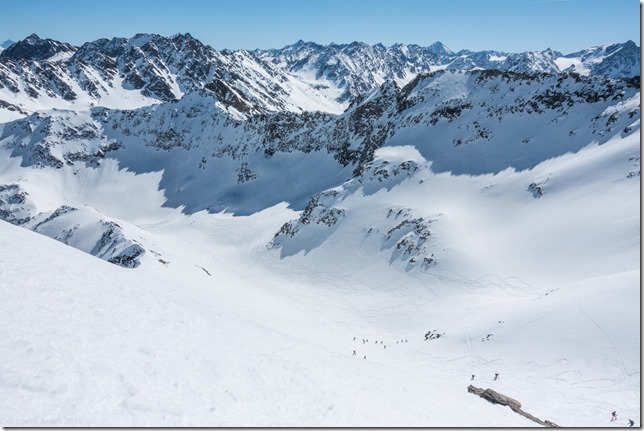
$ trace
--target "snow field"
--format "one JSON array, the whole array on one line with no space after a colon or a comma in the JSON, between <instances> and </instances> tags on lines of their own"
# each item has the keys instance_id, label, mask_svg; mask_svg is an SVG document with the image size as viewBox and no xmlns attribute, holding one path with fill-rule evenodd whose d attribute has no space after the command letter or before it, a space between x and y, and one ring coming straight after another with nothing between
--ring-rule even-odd
<instances>
[{"instance_id":1,"label":"snow field","mask_svg":"<svg viewBox=\"0 0 644 431\"><path fill-rule=\"evenodd\" d=\"M24 417L26 403L45 418L61 417L75 418L83 425L135 426L140 425L300 426L306 424L321 426L337 424L377 426L392 424L452 423L455 419L449 417L451 403L437 401L427 406L422 396L410 405L407 392L418 394L431 386L429 379L407 383L407 375L380 363L362 360L328 350L313 342L288 336L266 326L252 323L219 305L214 297L189 287L181 290L161 278L132 278L132 272L101 262L52 240L34 234L2 222L3 238L18 246L12 251L2 248L2 284L5 297L14 307L3 310L3 351L7 353L2 368L4 398L3 417L13 421ZM502 409L489 415L486 405L473 399L486 421L519 425L526 422ZM17 253L26 257L21 261L8 259ZM26 270L31 275L26 282L15 282L23 279ZM387 395L383 397L372 396L384 390Z\"/></svg>"}]
</instances>

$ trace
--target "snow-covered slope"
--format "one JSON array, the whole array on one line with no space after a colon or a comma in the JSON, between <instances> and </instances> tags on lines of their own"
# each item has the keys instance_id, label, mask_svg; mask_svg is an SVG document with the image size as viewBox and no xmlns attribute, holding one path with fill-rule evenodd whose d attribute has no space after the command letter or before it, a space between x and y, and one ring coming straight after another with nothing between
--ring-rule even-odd
<instances>
[{"instance_id":1,"label":"snow-covered slope","mask_svg":"<svg viewBox=\"0 0 644 431\"><path fill-rule=\"evenodd\" d=\"M435 173L415 148L390 146L377 151L373 166L365 171L362 182L344 185L332 206L345 212L336 226L315 223L318 235L292 237L303 251L267 248L272 232L295 214L282 204L247 217L205 213L157 215L157 222L142 226L141 234L154 246L135 271L102 262L28 231L0 222L3 240L14 246L2 248L2 366L3 425L24 425L38 411L29 426L45 425L44 420L73 421L71 425L316 426L533 426L533 422L467 393L467 384L494 389L519 400L529 413L565 426L609 426L609 411L619 410L621 427L629 417L639 420L639 249L638 180L627 175L638 148L637 138L587 148L579 154L559 157L529 170L471 177ZM414 244L436 259L427 272L414 270L425 263L406 247ZM549 175L544 194L537 200L525 184ZM425 341L428 331L443 335Z\"/></svg>"},{"instance_id":2,"label":"snow-covered slope","mask_svg":"<svg viewBox=\"0 0 644 431\"><path fill-rule=\"evenodd\" d=\"M536 423L467 392L468 385L493 389L520 401L525 412L563 426L621 426L640 417L640 76L606 76L629 68L632 46L604 47L564 58L554 51L518 54L453 52L438 42L430 47L348 45L327 47L301 42L285 49L260 52L217 52L184 34L169 38L142 34L130 39L105 39L75 47L31 36L0 53L0 102L7 116L0 123L0 350L0 426L319 426L518 427ZM559 70L583 64L583 74ZM612 410L619 411L620 421L609 423ZM411 61L431 57L429 66Z\"/></svg>"}]
</instances>

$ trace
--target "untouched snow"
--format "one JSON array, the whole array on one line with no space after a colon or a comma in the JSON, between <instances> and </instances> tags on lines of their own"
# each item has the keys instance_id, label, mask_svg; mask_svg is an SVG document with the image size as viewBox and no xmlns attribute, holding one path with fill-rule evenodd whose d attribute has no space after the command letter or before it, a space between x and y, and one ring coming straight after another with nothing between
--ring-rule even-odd
<instances>
[{"instance_id":1,"label":"untouched snow","mask_svg":"<svg viewBox=\"0 0 644 431\"><path fill-rule=\"evenodd\" d=\"M584 75L588 75L590 72L586 66L583 63L580 58L574 57L570 58L566 57L559 57L554 59L554 61L558 68L563 71L573 67L574 72Z\"/></svg>"}]
</instances>

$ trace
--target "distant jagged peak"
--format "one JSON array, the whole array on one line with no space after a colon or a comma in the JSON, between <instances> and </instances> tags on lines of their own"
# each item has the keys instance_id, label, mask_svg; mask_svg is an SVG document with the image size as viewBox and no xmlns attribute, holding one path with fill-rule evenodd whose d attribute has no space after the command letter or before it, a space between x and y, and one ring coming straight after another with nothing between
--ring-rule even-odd
<instances>
[{"instance_id":1,"label":"distant jagged peak","mask_svg":"<svg viewBox=\"0 0 644 431\"><path fill-rule=\"evenodd\" d=\"M331 42L325 45L310 41L304 41L300 39L296 42L294 44L288 45L280 49L258 50L256 51L287 52L295 52L305 50L323 50L342 51L376 47L377 48L385 48L383 44L379 43L372 45L366 43L362 41L354 41L347 43L341 43Z\"/></svg>"},{"instance_id":2,"label":"distant jagged peak","mask_svg":"<svg viewBox=\"0 0 644 431\"><path fill-rule=\"evenodd\" d=\"M607 56L612 55L620 51L625 51L631 53L635 53L639 54L639 48L634 41L630 40L624 43L614 43L609 45L605 47L605 52Z\"/></svg>"},{"instance_id":3,"label":"distant jagged peak","mask_svg":"<svg viewBox=\"0 0 644 431\"><path fill-rule=\"evenodd\" d=\"M633 41L629 39L628 41L627 41L623 44L624 48L628 48L630 49L635 48L639 48L639 46Z\"/></svg>"},{"instance_id":4,"label":"distant jagged peak","mask_svg":"<svg viewBox=\"0 0 644 431\"><path fill-rule=\"evenodd\" d=\"M195 38L188 32L184 33L177 33L171 37L172 40L187 41L197 41L199 40Z\"/></svg>"},{"instance_id":5,"label":"distant jagged peak","mask_svg":"<svg viewBox=\"0 0 644 431\"><path fill-rule=\"evenodd\" d=\"M254 50L257 52L265 52L287 54L316 51L344 52L361 51L392 51L422 50L429 53L446 56L455 56L454 52L440 41L434 43L427 47L422 47L416 44L395 43L388 47L381 43L369 44L362 41L354 41L347 43L337 43L333 42L323 45L310 41L305 41L301 39L291 45L287 45L280 49Z\"/></svg>"},{"instance_id":6,"label":"distant jagged peak","mask_svg":"<svg viewBox=\"0 0 644 431\"><path fill-rule=\"evenodd\" d=\"M86 59L91 58L98 53L112 57L117 57L127 52L133 52L142 49L146 52L147 47L153 46L168 53L175 51L199 51L199 53L209 48L189 33L182 34L178 33L170 37L157 34L147 33L138 33L129 38L117 37L109 39L104 38L83 44L77 53L76 58ZM155 48L151 49L156 52Z\"/></svg>"},{"instance_id":7,"label":"distant jagged peak","mask_svg":"<svg viewBox=\"0 0 644 431\"><path fill-rule=\"evenodd\" d=\"M622 49L633 50L639 51L639 46L633 41L629 39L628 41L624 42L615 42L604 44L592 46L589 48L578 51L563 56L567 58L582 57L586 57L601 55L603 56L612 54Z\"/></svg>"},{"instance_id":8,"label":"distant jagged peak","mask_svg":"<svg viewBox=\"0 0 644 431\"><path fill-rule=\"evenodd\" d=\"M33 33L24 39L14 43L0 53L0 58L5 59L38 61L47 60L60 53L74 53L77 49L73 45L48 38L44 39L40 38L37 34Z\"/></svg>"},{"instance_id":9,"label":"distant jagged peak","mask_svg":"<svg viewBox=\"0 0 644 431\"><path fill-rule=\"evenodd\" d=\"M93 41L84 43L78 50L74 57L86 60L96 53L99 52L110 57L116 57L122 54L128 39L121 37L114 37L109 39L105 38L101 38Z\"/></svg>"},{"instance_id":10,"label":"distant jagged peak","mask_svg":"<svg viewBox=\"0 0 644 431\"><path fill-rule=\"evenodd\" d=\"M149 42L161 39L164 37L156 34L146 33L138 33L128 39L128 45L140 46L144 45Z\"/></svg>"},{"instance_id":11,"label":"distant jagged peak","mask_svg":"<svg viewBox=\"0 0 644 431\"><path fill-rule=\"evenodd\" d=\"M428 50L437 54L446 55L453 55L454 53L446 46L442 43L442 42L438 41L428 46Z\"/></svg>"},{"instance_id":12,"label":"distant jagged peak","mask_svg":"<svg viewBox=\"0 0 644 431\"><path fill-rule=\"evenodd\" d=\"M311 41L305 41L301 39L294 43L280 48L258 49L251 51L254 55L261 57L265 55L286 58L290 61L299 60L324 51L326 47ZM230 53L230 50L225 49L219 52L226 53Z\"/></svg>"},{"instance_id":13,"label":"distant jagged peak","mask_svg":"<svg viewBox=\"0 0 644 431\"><path fill-rule=\"evenodd\" d=\"M365 43L360 41L353 41L346 46L349 48L361 48L369 46ZM373 46L375 46L374 44Z\"/></svg>"},{"instance_id":14,"label":"distant jagged peak","mask_svg":"<svg viewBox=\"0 0 644 431\"><path fill-rule=\"evenodd\" d=\"M186 32L187 33L178 33L170 37L169 40L177 46L178 48L183 49L201 50L206 48L213 49L207 45L203 44L200 40L192 36L190 33Z\"/></svg>"},{"instance_id":15,"label":"distant jagged peak","mask_svg":"<svg viewBox=\"0 0 644 431\"><path fill-rule=\"evenodd\" d=\"M620 48L637 48L638 46L635 42L629 39L625 42L614 42L596 46L597 47L593 47L590 49L597 48L603 48L607 50L605 51L613 51Z\"/></svg>"},{"instance_id":16,"label":"distant jagged peak","mask_svg":"<svg viewBox=\"0 0 644 431\"><path fill-rule=\"evenodd\" d=\"M32 34L26 37L22 42L29 43L31 44L38 43L43 40L35 33L32 33Z\"/></svg>"},{"instance_id":17,"label":"distant jagged peak","mask_svg":"<svg viewBox=\"0 0 644 431\"><path fill-rule=\"evenodd\" d=\"M292 51L298 51L307 48L320 49L324 48L324 46L311 41L305 41L301 39L293 44L287 45L280 49L275 49L275 51L283 51L287 52Z\"/></svg>"},{"instance_id":18,"label":"distant jagged peak","mask_svg":"<svg viewBox=\"0 0 644 431\"><path fill-rule=\"evenodd\" d=\"M560 57L564 55L561 52L554 50L550 47L549 47L544 50L539 52L541 52L552 57Z\"/></svg>"},{"instance_id":19,"label":"distant jagged peak","mask_svg":"<svg viewBox=\"0 0 644 431\"><path fill-rule=\"evenodd\" d=\"M0 48L5 49L6 49L12 45L15 44L15 41L8 39L6 40L0 44Z\"/></svg>"},{"instance_id":20,"label":"distant jagged peak","mask_svg":"<svg viewBox=\"0 0 644 431\"><path fill-rule=\"evenodd\" d=\"M141 47L149 43L153 43L158 46L159 45L164 45L173 43L176 40L187 40L187 38L183 35L178 34L171 37L167 37L159 34L149 33L138 33L133 36L127 40L127 45Z\"/></svg>"}]
</instances>

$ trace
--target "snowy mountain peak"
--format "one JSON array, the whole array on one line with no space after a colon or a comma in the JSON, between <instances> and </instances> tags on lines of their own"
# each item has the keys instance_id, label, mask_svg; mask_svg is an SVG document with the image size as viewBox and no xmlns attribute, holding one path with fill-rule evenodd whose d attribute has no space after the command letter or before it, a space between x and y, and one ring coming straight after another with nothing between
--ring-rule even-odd
<instances>
[{"instance_id":1,"label":"snowy mountain peak","mask_svg":"<svg viewBox=\"0 0 644 431\"><path fill-rule=\"evenodd\" d=\"M196 41L197 39L192 36L189 32L185 32L187 33L178 33L172 36L171 35L171 39L176 40L189 40Z\"/></svg>"},{"instance_id":2,"label":"snowy mountain peak","mask_svg":"<svg viewBox=\"0 0 644 431\"><path fill-rule=\"evenodd\" d=\"M428 49L431 52L441 55L453 55L453 51L446 47L442 42L438 41L429 46Z\"/></svg>"},{"instance_id":3,"label":"snowy mountain peak","mask_svg":"<svg viewBox=\"0 0 644 431\"><path fill-rule=\"evenodd\" d=\"M4 59L11 60L17 60L38 61L50 59L58 54L73 54L77 48L69 44L60 42L50 39L41 39L37 34L32 34L23 40L12 44L0 53L0 61Z\"/></svg>"},{"instance_id":4,"label":"snowy mountain peak","mask_svg":"<svg viewBox=\"0 0 644 431\"><path fill-rule=\"evenodd\" d=\"M572 71L586 75L596 75L616 77L631 77L640 75L641 51L639 47L631 40L624 43L616 43L596 46L557 58L556 61L562 71Z\"/></svg>"}]
</instances>

